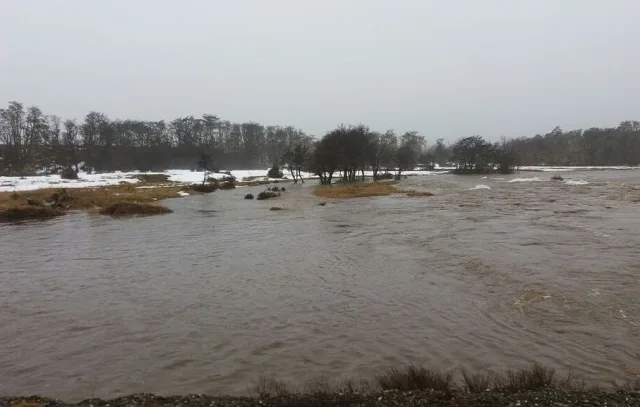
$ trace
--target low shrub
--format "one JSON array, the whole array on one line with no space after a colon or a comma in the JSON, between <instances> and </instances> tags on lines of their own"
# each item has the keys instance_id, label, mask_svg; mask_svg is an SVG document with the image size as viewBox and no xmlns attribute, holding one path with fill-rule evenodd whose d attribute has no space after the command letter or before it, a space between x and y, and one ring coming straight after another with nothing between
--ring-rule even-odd
<instances>
[{"instance_id":1,"label":"low shrub","mask_svg":"<svg viewBox=\"0 0 640 407\"><path fill-rule=\"evenodd\" d=\"M260 192L257 197L257 200L262 200L274 198L281 196L277 193L270 191L262 191L264 192Z\"/></svg>"},{"instance_id":2,"label":"low shrub","mask_svg":"<svg viewBox=\"0 0 640 407\"><path fill-rule=\"evenodd\" d=\"M250 193L248 195L247 193L244 197L244 199L251 200L255 199L254 198L254 195Z\"/></svg>"},{"instance_id":3,"label":"low shrub","mask_svg":"<svg viewBox=\"0 0 640 407\"><path fill-rule=\"evenodd\" d=\"M394 179L394 174L393 174L389 172L384 172L386 173L378 174L376 175L375 180L390 180Z\"/></svg>"},{"instance_id":4,"label":"low shrub","mask_svg":"<svg viewBox=\"0 0 640 407\"><path fill-rule=\"evenodd\" d=\"M228 190L237 188L234 181L226 181L221 184L220 183L219 189L224 190Z\"/></svg>"},{"instance_id":5,"label":"low shrub","mask_svg":"<svg viewBox=\"0 0 640 407\"><path fill-rule=\"evenodd\" d=\"M218 186L214 184L208 183L204 184L192 184L185 189L195 191L201 193L211 193L218 189Z\"/></svg>"},{"instance_id":6,"label":"low shrub","mask_svg":"<svg viewBox=\"0 0 640 407\"><path fill-rule=\"evenodd\" d=\"M270 170L268 172L267 176L270 178L283 178L283 174L284 175L282 171L280 171L279 166L276 164L274 164Z\"/></svg>"},{"instance_id":7,"label":"low shrub","mask_svg":"<svg viewBox=\"0 0 640 407\"><path fill-rule=\"evenodd\" d=\"M72 168L68 167L63 170L62 171L60 175L61 179L76 180L78 179L78 175L76 171Z\"/></svg>"}]
</instances>

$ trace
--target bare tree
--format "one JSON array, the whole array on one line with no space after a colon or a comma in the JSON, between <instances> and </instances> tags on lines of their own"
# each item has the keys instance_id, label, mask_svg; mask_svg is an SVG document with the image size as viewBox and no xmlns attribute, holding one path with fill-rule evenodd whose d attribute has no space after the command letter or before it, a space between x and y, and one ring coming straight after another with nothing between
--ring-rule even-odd
<instances>
[{"instance_id":1,"label":"bare tree","mask_svg":"<svg viewBox=\"0 0 640 407\"><path fill-rule=\"evenodd\" d=\"M80 171L78 167L79 162L77 150L78 148L78 127L75 120L68 119L64 121L64 126L65 130L63 134L63 146L67 153L67 163L68 167L73 167L76 173Z\"/></svg>"}]
</instances>

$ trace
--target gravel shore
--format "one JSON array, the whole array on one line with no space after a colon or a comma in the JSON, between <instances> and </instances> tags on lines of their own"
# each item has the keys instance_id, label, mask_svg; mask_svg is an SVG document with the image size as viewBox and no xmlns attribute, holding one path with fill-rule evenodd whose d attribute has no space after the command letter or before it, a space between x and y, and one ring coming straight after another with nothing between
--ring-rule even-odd
<instances>
[{"instance_id":1,"label":"gravel shore","mask_svg":"<svg viewBox=\"0 0 640 407\"><path fill-rule=\"evenodd\" d=\"M496 406L640 406L640 392L604 392L599 391L579 392L569 392L553 389L529 392L507 393L490 391L483 393L467 393L463 392L447 393L431 391L390 391L365 395L317 394L291 395L276 398L218 397L203 395L193 395L162 397L149 394L138 394L109 400L91 399L76 403L67 403L58 400L36 397L0 397L0 407L185 407L189 406L198 407L241 407L258 406L262 407L345 406L353 407L364 406Z\"/></svg>"}]
</instances>

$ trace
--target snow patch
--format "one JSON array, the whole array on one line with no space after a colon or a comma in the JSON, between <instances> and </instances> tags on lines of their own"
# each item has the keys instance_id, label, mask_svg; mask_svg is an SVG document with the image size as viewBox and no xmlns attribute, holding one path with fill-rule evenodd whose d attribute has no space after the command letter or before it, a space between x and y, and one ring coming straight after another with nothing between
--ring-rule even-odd
<instances>
[{"instance_id":1,"label":"snow patch","mask_svg":"<svg viewBox=\"0 0 640 407\"><path fill-rule=\"evenodd\" d=\"M139 173L125 173L119 172L99 174L89 174L81 172L78 175L80 179L74 180L61 179L60 175L49 175L22 177L0 177L0 192L23 191L34 190L48 188L78 188L97 187L113 185L117 185L123 182L134 184L139 181L128 177Z\"/></svg>"},{"instance_id":2,"label":"snow patch","mask_svg":"<svg viewBox=\"0 0 640 407\"><path fill-rule=\"evenodd\" d=\"M190 194L183 191L178 191L178 195L182 197L187 196L191 195Z\"/></svg>"}]
</instances>

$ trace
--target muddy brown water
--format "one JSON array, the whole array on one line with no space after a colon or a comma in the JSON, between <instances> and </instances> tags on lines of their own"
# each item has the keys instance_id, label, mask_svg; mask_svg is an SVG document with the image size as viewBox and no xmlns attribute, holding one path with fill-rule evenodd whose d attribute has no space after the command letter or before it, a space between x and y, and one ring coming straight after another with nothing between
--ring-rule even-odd
<instances>
[{"instance_id":1,"label":"muddy brown water","mask_svg":"<svg viewBox=\"0 0 640 407\"><path fill-rule=\"evenodd\" d=\"M260 373L273 373L296 386L323 375L332 379L369 378L388 367L416 363L440 369L496 369L527 366L534 361L581 375L600 384L640 375L640 170L562 173L566 177L590 182L587 186L548 181L552 173L525 173L504 177L458 177L451 175L415 177L402 181L403 187L435 192L433 197L408 198L401 195L333 202L320 207L309 186L290 186L279 202L243 200L244 193L261 191L263 186L165 201L176 212L159 217L118 220L78 212L46 223L0 226L0 394L42 394L72 401L92 397L111 397L135 392L245 394ZM513 179L538 177L543 182L508 182ZM469 190L480 183L492 189ZM275 204L286 210L269 211Z\"/></svg>"}]
</instances>

